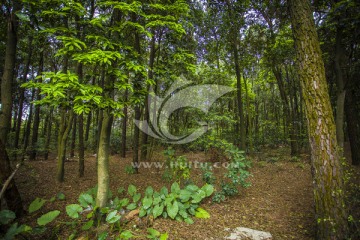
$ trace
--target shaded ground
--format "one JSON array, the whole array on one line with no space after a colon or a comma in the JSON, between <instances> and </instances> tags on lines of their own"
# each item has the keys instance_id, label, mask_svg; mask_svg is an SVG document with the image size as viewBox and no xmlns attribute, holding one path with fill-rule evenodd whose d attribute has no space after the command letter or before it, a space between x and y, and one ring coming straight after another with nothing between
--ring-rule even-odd
<instances>
[{"instance_id":1,"label":"shaded ground","mask_svg":"<svg viewBox=\"0 0 360 240\"><path fill-rule=\"evenodd\" d=\"M250 180L252 184L250 188L242 190L240 195L232 198L221 204L212 204L209 199L203 206L211 215L210 219L194 219L195 223L191 225L166 219L155 219L153 227L162 232L168 232L170 239L219 239L227 235L225 228L247 227L272 233L275 239L313 239L314 233L314 219L311 178L309 156L303 154L301 158L291 159L288 148L279 148L275 150L266 148L266 154L257 154L252 156L253 164L251 170L252 176ZM94 186L97 182L95 156L88 155L86 159L85 178L77 178L78 164L76 160L66 162L65 182L60 184L55 181L56 169L56 160L27 162L17 175L16 180L26 206L37 197L49 199L60 192L65 193L66 201L49 203L43 211L58 209L63 212L67 204L76 203L80 193ZM116 191L121 186L126 188L130 183L135 185L143 192L147 186L152 185L157 191L164 185L170 186L161 177L162 169L140 169L141 174L133 175L127 174L124 169L132 162L130 154L125 160L114 154L110 160L111 184L112 191ZM208 158L202 153L187 153L188 159L192 161L203 161ZM200 170L195 168L192 173L194 182L202 185ZM152 161L162 161L161 154L157 154ZM220 174L224 169L218 169L215 174Z\"/></svg>"}]
</instances>

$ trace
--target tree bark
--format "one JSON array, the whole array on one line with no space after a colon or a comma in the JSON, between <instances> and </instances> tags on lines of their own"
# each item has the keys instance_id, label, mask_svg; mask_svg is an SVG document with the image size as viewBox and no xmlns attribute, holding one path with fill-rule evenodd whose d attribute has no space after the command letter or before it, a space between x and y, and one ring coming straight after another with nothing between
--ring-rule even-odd
<instances>
[{"instance_id":1,"label":"tree bark","mask_svg":"<svg viewBox=\"0 0 360 240\"><path fill-rule=\"evenodd\" d=\"M69 110L67 113L65 109L62 109L62 113L60 128L58 139L58 143L57 164L57 181L60 182L64 182L64 175L65 171L64 167L66 156L66 144L68 137L69 133L70 133L73 122L73 117L74 115L72 110Z\"/></svg>"},{"instance_id":2,"label":"tree bark","mask_svg":"<svg viewBox=\"0 0 360 240\"><path fill-rule=\"evenodd\" d=\"M35 105L34 118L32 131L31 148L29 159L30 161L35 160L36 156L37 148L37 144L39 128L40 120L40 105ZM40 55L39 70L39 74L42 74L43 70L43 64L44 52L41 52ZM36 100L40 100L41 98L40 93L38 88L36 91L35 89L35 98ZM39 81L41 81L40 78Z\"/></svg>"},{"instance_id":3,"label":"tree bark","mask_svg":"<svg viewBox=\"0 0 360 240\"><path fill-rule=\"evenodd\" d=\"M53 111L53 107L51 107L49 112L48 115L48 121L46 127L46 135L45 148L44 159L47 160L48 160L49 150L51 138L52 133L52 129Z\"/></svg>"},{"instance_id":4,"label":"tree bark","mask_svg":"<svg viewBox=\"0 0 360 240\"><path fill-rule=\"evenodd\" d=\"M71 141L70 152L70 157L74 157L75 155L76 139L77 123L78 123L77 118L77 117L75 114L73 120L73 125Z\"/></svg>"},{"instance_id":5,"label":"tree bark","mask_svg":"<svg viewBox=\"0 0 360 240\"><path fill-rule=\"evenodd\" d=\"M11 127L12 101L12 89L16 59L17 37L18 18L15 13L21 9L21 1L15 0L12 3L12 12L9 13L7 17L7 34L4 69L3 75L1 81L1 97L0 120L0 183L3 184L12 173L10 165L10 161L7 154L6 149L7 138ZM14 180L12 180L9 185L5 193L5 200L10 210L14 211L19 218L23 213L22 201Z\"/></svg>"},{"instance_id":6,"label":"tree bark","mask_svg":"<svg viewBox=\"0 0 360 240\"><path fill-rule=\"evenodd\" d=\"M113 120L113 117L109 111L110 110L104 110L102 122L100 135L99 142L98 157L97 155L98 163L98 190L97 194L96 205L101 208L106 206L108 202L109 186L109 158L110 142L111 128Z\"/></svg>"},{"instance_id":7,"label":"tree bark","mask_svg":"<svg viewBox=\"0 0 360 240\"><path fill-rule=\"evenodd\" d=\"M311 150L312 167L314 188L315 211L317 227L317 239L345 239L348 233L347 214L344 201L344 191L343 174L340 155L336 138L336 129L331 106L325 74L324 64L322 59L320 47L309 1L299 0L288 0L296 51L298 68L299 68L299 75L302 86L306 112Z\"/></svg>"}]
</instances>

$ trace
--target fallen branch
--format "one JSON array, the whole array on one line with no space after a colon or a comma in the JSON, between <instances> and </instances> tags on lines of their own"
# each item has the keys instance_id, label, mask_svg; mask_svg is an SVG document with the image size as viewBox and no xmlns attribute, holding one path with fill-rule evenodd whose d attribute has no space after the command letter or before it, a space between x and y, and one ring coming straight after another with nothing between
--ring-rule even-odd
<instances>
[{"instance_id":1,"label":"fallen branch","mask_svg":"<svg viewBox=\"0 0 360 240\"><path fill-rule=\"evenodd\" d=\"M21 161L21 162L17 164L15 169L5 182L1 190L0 195L0 200L2 199L5 192L8 186L13 178L20 167L22 165L23 161Z\"/></svg>"}]
</instances>

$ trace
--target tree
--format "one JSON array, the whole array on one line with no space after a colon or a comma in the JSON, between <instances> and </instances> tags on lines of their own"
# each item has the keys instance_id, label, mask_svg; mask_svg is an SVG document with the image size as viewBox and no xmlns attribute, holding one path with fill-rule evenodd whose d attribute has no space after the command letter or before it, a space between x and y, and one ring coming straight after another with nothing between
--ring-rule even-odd
<instances>
[{"instance_id":1,"label":"tree","mask_svg":"<svg viewBox=\"0 0 360 240\"><path fill-rule=\"evenodd\" d=\"M17 38L18 20L16 14L21 8L21 2L16 0L12 2L12 6L6 6L9 12L7 14L7 36L4 69L3 75L1 81L1 98L0 121L0 182L4 183L11 174L10 160L6 151L7 137L11 126L12 102L12 89L16 59ZM9 209L15 212L18 217L23 214L22 200L14 180L11 181L5 193L5 199Z\"/></svg>"},{"instance_id":2,"label":"tree","mask_svg":"<svg viewBox=\"0 0 360 240\"><path fill-rule=\"evenodd\" d=\"M296 51L299 77L302 85L302 91L305 104L309 133L314 184L315 211L317 226L317 239L344 239L347 235L348 228L347 221L347 214L344 203L344 190L343 175L340 155L336 138L336 129L326 81L324 65L321 51L309 1L297 0L288 0Z\"/></svg>"}]
</instances>

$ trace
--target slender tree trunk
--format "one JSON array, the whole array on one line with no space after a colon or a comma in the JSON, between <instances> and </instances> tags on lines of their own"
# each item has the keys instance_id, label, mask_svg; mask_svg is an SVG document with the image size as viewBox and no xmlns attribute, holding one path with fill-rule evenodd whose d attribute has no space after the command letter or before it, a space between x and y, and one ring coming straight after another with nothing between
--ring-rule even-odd
<instances>
[{"instance_id":1,"label":"slender tree trunk","mask_svg":"<svg viewBox=\"0 0 360 240\"><path fill-rule=\"evenodd\" d=\"M23 147L24 151L26 151L29 143L30 133L31 135L31 129L33 114L33 107L34 107L32 103L30 103L29 109L29 113L26 124L25 130L23 136ZM32 95L31 100L32 102L34 100L35 92L34 88L32 91Z\"/></svg>"},{"instance_id":2,"label":"slender tree trunk","mask_svg":"<svg viewBox=\"0 0 360 240\"><path fill-rule=\"evenodd\" d=\"M15 0L12 2L13 6L12 12L7 17L7 34L4 70L1 82L1 94L0 129L0 182L4 183L11 174L10 160L9 159L6 150L7 137L11 127L12 99L12 89L16 59L17 35L18 20L15 13L22 8L20 1ZM21 216L23 212L22 200L14 180L11 181L5 193L4 198L10 210L14 211L17 217Z\"/></svg>"},{"instance_id":3,"label":"slender tree trunk","mask_svg":"<svg viewBox=\"0 0 360 240\"><path fill-rule=\"evenodd\" d=\"M77 121L77 117L78 116L74 115L73 122L72 136L71 140L70 153L70 157L74 157L75 155L76 139L77 123L78 123Z\"/></svg>"},{"instance_id":4,"label":"slender tree trunk","mask_svg":"<svg viewBox=\"0 0 360 240\"><path fill-rule=\"evenodd\" d=\"M347 214L344 201L344 191L343 174L340 155L336 138L336 128L333 116L322 57L321 51L309 1L299 0L288 0L296 51L299 71L299 75L302 86L308 123L309 137L311 148L311 153L314 188L315 210L317 228L317 239L345 239L348 233Z\"/></svg>"},{"instance_id":5,"label":"slender tree trunk","mask_svg":"<svg viewBox=\"0 0 360 240\"><path fill-rule=\"evenodd\" d=\"M133 160L135 173L138 173L138 168L139 156L138 151L139 153L139 144L140 138L139 140L140 134L140 130L135 124L134 128L133 143ZM134 48L137 53L138 53L139 57L139 64L141 61L141 57L140 59L141 54L140 37L139 33L136 30L134 33L135 42L134 40ZM136 74L136 78L134 82L134 89L136 94L139 94L139 92L142 88L141 85L142 78L141 74ZM137 120L140 120L141 116L141 109L139 105L140 104L136 104L134 108L135 116L133 117ZM135 23L136 21L136 16L137 15L133 14L132 18Z\"/></svg>"},{"instance_id":6,"label":"slender tree trunk","mask_svg":"<svg viewBox=\"0 0 360 240\"><path fill-rule=\"evenodd\" d=\"M120 154L122 158L125 158L126 156L126 146L127 124L128 114L128 110L127 106L124 106L123 110L122 127L121 145L121 149ZM127 102L128 98L128 91L127 89L125 90L124 101Z\"/></svg>"},{"instance_id":7,"label":"slender tree trunk","mask_svg":"<svg viewBox=\"0 0 360 240\"><path fill-rule=\"evenodd\" d=\"M113 120L113 116L108 111L104 111L102 123L100 136L99 140L98 161L98 188L96 204L100 207L104 207L108 204L109 184L109 156L110 142L111 128Z\"/></svg>"},{"instance_id":8,"label":"slender tree trunk","mask_svg":"<svg viewBox=\"0 0 360 240\"><path fill-rule=\"evenodd\" d=\"M46 127L46 135L45 148L44 159L47 160L48 160L49 150L51 138L52 130L53 111L53 107L51 107L49 112L48 115L48 121Z\"/></svg>"},{"instance_id":9,"label":"slender tree trunk","mask_svg":"<svg viewBox=\"0 0 360 240\"><path fill-rule=\"evenodd\" d=\"M57 165L57 181L59 182L63 182L64 180L64 175L65 171L64 167L66 156L66 143L73 124L73 120L74 114L72 110L69 110L67 113L65 109L62 109L62 113L61 125L59 134L58 139L58 144Z\"/></svg>"},{"instance_id":10,"label":"slender tree trunk","mask_svg":"<svg viewBox=\"0 0 360 240\"><path fill-rule=\"evenodd\" d=\"M35 105L34 119L32 131L31 148L29 159L31 161L36 159L37 145L38 136L40 120L40 105ZM43 64L44 52L41 52L40 55L39 70L39 74L42 74L43 70ZM39 90L35 90L35 98L36 100L40 100L41 98ZM39 81L41 81L40 78Z\"/></svg>"},{"instance_id":11,"label":"slender tree trunk","mask_svg":"<svg viewBox=\"0 0 360 240\"><path fill-rule=\"evenodd\" d=\"M154 35L151 40L150 47L149 67L148 74L148 78L153 81L153 69L155 57L155 34L153 33ZM148 147L149 149L148 142L148 136L147 129L143 132L142 136L141 153L140 160L142 161L146 160L146 159L148 155ZM146 96L144 104L144 121L149 122L149 106L148 99ZM149 90L149 86L147 86L147 90Z\"/></svg>"},{"instance_id":12,"label":"slender tree trunk","mask_svg":"<svg viewBox=\"0 0 360 240\"><path fill-rule=\"evenodd\" d=\"M79 177L83 177L84 175L85 166L84 161L85 154L84 137L84 128L83 124L84 120L83 117L83 113L81 113L78 118L78 135L79 135L78 139L79 143L78 142L79 161ZM83 81L83 71L82 64L78 64L77 71L77 73L79 77L81 84Z\"/></svg>"},{"instance_id":13,"label":"slender tree trunk","mask_svg":"<svg viewBox=\"0 0 360 240\"><path fill-rule=\"evenodd\" d=\"M347 124L349 140L351 148L352 162L353 165L360 165L360 136L359 113L358 102L360 101L356 101L356 90L358 93L359 89L360 91L359 86L357 90L353 89L348 89L346 93L346 105L345 109Z\"/></svg>"},{"instance_id":14,"label":"slender tree trunk","mask_svg":"<svg viewBox=\"0 0 360 240\"><path fill-rule=\"evenodd\" d=\"M335 56L334 62L335 64L336 81L337 85L336 114L336 120L335 118L336 126L336 133L338 145L342 150L344 147L344 110L345 98L346 92L344 86L345 81L344 79L345 75L343 73L342 68L346 60L344 55L344 48L342 44L342 36L343 32L342 28L338 22L336 37Z\"/></svg>"},{"instance_id":15,"label":"slender tree trunk","mask_svg":"<svg viewBox=\"0 0 360 240\"><path fill-rule=\"evenodd\" d=\"M92 112L91 110L87 116L86 124L85 137L85 142L88 142L90 129L92 116Z\"/></svg>"}]
</instances>

